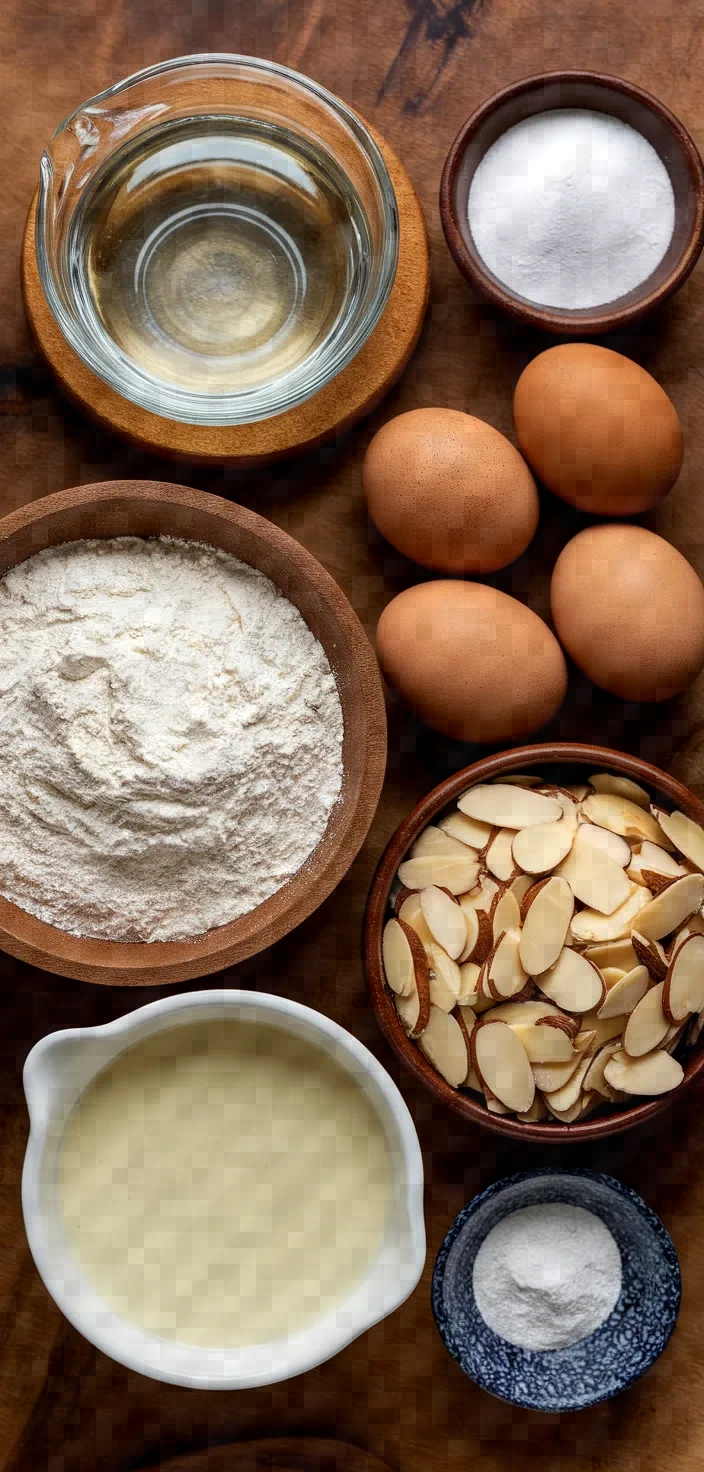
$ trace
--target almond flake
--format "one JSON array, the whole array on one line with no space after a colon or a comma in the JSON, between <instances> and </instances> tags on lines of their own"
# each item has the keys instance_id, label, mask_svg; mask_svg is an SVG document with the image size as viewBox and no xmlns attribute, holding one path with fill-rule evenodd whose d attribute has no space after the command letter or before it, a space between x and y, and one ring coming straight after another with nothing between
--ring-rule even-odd
<instances>
[{"instance_id":1,"label":"almond flake","mask_svg":"<svg viewBox=\"0 0 704 1472\"><path fill-rule=\"evenodd\" d=\"M659 941L649 939L634 929L631 934L631 939L633 950L637 958L638 963L646 966L651 977L656 981L664 980L668 969L668 961L664 950Z\"/></svg>"},{"instance_id":2,"label":"almond flake","mask_svg":"<svg viewBox=\"0 0 704 1472\"><path fill-rule=\"evenodd\" d=\"M429 824L420 834L411 847L410 858L418 858L433 855L448 856L468 860L475 858L474 853L469 854L466 846L438 827Z\"/></svg>"},{"instance_id":3,"label":"almond flake","mask_svg":"<svg viewBox=\"0 0 704 1472\"><path fill-rule=\"evenodd\" d=\"M430 886L420 891L420 900L421 910L433 938L453 960L457 960L465 949L468 939L468 926L464 912L459 904L442 890L435 886Z\"/></svg>"},{"instance_id":4,"label":"almond flake","mask_svg":"<svg viewBox=\"0 0 704 1472\"><path fill-rule=\"evenodd\" d=\"M582 1021L582 1029L594 1030L595 1034L595 1048L605 1043L616 1039L620 1040L627 1024L627 1016L622 1016L606 1019L600 1019L596 1013L592 1012L583 1016Z\"/></svg>"},{"instance_id":5,"label":"almond flake","mask_svg":"<svg viewBox=\"0 0 704 1472\"><path fill-rule=\"evenodd\" d=\"M584 905L605 915L610 915L628 899L632 886L623 869L605 848L594 846L588 839L588 824L578 827L570 852L557 871L569 884L574 894Z\"/></svg>"},{"instance_id":6,"label":"almond flake","mask_svg":"<svg viewBox=\"0 0 704 1472\"><path fill-rule=\"evenodd\" d=\"M497 1000L511 998L521 991L527 979L527 975L521 964L519 953L521 935L519 931L508 931L500 935L487 962L487 977L490 990Z\"/></svg>"},{"instance_id":7,"label":"almond flake","mask_svg":"<svg viewBox=\"0 0 704 1472\"><path fill-rule=\"evenodd\" d=\"M640 1057L651 1052L663 1043L669 1030L670 1023L663 1011L662 1005L664 981L648 990L630 1014L623 1038L623 1047L630 1057Z\"/></svg>"},{"instance_id":8,"label":"almond flake","mask_svg":"<svg viewBox=\"0 0 704 1472\"><path fill-rule=\"evenodd\" d=\"M464 946L457 959L460 964L468 962L475 952L479 938L479 922L478 913L474 907L463 903L463 896L460 900L460 907L464 917L466 937Z\"/></svg>"},{"instance_id":9,"label":"almond flake","mask_svg":"<svg viewBox=\"0 0 704 1472\"><path fill-rule=\"evenodd\" d=\"M628 936L635 918L651 900L650 891L634 883L631 887L631 893L625 902L608 916L593 909L584 909L574 916L571 925L571 933L574 940L594 943L624 938Z\"/></svg>"},{"instance_id":10,"label":"almond flake","mask_svg":"<svg viewBox=\"0 0 704 1472\"><path fill-rule=\"evenodd\" d=\"M427 965L425 953L421 944L413 929L397 919L391 919L386 924L382 939L382 961L386 980L391 990L398 995L407 996L411 995L416 985L415 974L416 964Z\"/></svg>"},{"instance_id":11,"label":"almond flake","mask_svg":"<svg viewBox=\"0 0 704 1472\"><path fill-rule=\"evenodd\" d=\"M701 906L704 899L704 874L689 874L681 878L673 880L663 892L655 897L639 914L637 930L646 938L658 940L676 929Z\"/></svg>"},{"instance_id":12,"label":"almond flake","mask_svg":"<svg viewBox=\"0 0 704 1472\"><path fill-rule=\"evenodd\" d=\"M590 1065L591 1058L588 1049L580 1060L577 1067L570 1078L555 1091L551 1091L547 1094L546 1101L550 1110L561 1113L571 1110L580 1098L582 1091L583 1082Z\"/></svg>"},{"instance_id":13,"label":"almond flake","mask_svg":"<svg viewBox=\"0 0 704 1472\"><path fill-rule=\"evenodd\" d=\"M476 963L468 962L460 964L460 991L457 1005L469 1007L473 1007L478 999L478 987L480 972L480 968Z\"/></svg>"},{"instance_id":14,"label":"almond flake","mask_svg":"<svg viewBox=\"0 0 704 1472\"><path fill-rule=\"evenodd\" d=\"M630 1095L657 1096L675 1089L682 1081L684 1074L682 1066L661 1048L638 1058L632 1058L623 1050L616 1052L606 1065L604 1072L605 1080L614 1088Z\"/></svg>"},{"instance_id":15,"label":"almond flake","mask_svg":"<svg viewBox=\"0 0 704 1472\"><path fill-rule=\"evenodd\" d=\"M486 874L482 874L476 887L457 896L464 909L469 905L477 910L482 910L490 915L494 905L501 891L498 882Z\"/></svg>"},{"instance_id":16,"label":"almond flake","mask_svg":"<svg viewBox=\"0 0 704 1472\"><path fill-rule=\"evenodd\" d=\"M677 1024L681 1023L692 1013L699 1013L704 1007L704 935L692 934L679 948L670 964L664 984L664 1010L670 1021Z\"/></svg>"},{"instance_id":17,"label":"almond flake","mask_svg":"<svg viewBox=\"0 0 704 1472\"><path fill-rule=\"evenodd\" d=\"M659 824L652 815L633 802L612 793L595 793L583 800L582 811L590 821L611 831L627 839L652 842L666 848L671 846Z\"/></svg>"},{"instance_id":18,"label":"almond flake","mask_svg":"<svg viewBox=\"0 0 704 1472\"><path fill-rule=\"evenodd\" d=\"M679 811L676 810L669 814L658 812L661 827L673 845L700 871L704 871L704 829L697 823Z\"/></svg>"},{"instance_id":19,"label":"almond flake","mask_svg":"<svg viewBox=\"0 0 704 1472\"><path fill-rule=\"evenodd\" d=\"M474 855L483 852L491 836L492 825L476 822L458 810L439 821L438 826L441 831L473 850Z\"/></svg>"},{"instance_id":20,"label":"almond flake","mask_svg":"<svg viewBox=\"0 0 704 1472\"><path fill-rule=\"evenodd\" d=\"M613 1092L604 1077L604 1069L609 1060L620 1047L619 1041L612 1041L603 1044L591 1058L590 1066L584 1078L584 1087L586 1091L595 1092L610 1100Z\"/></svg>"},{"instance_id":21,"label":"almond flake","mask_svg":"<svg viewBox=\"0 0 704 1472\"><path fill-rule=\"evenodd\" d=\"M567 784L565 789L576 803L581 803L587 797L592 789L589 784L585 783L577 784Z\"/></svg>"},{"instance_id":22,"label":"almond flake","mask_svg":"<svg viewBox=\"0 0 704 1472\"><path fill-rule=\"evenodd\" d=\"M520 939L520 958L524 969L528 975L535 976L545 971L556 962L565 942L574 911L574 898L570 886L564 878L553 876L526 896L526 900L533 898L526 912Z\"/></svg>"},{"instance_id":23,"label":"almond flake","mask_svg":"<svg viewBox=\"0 0 704 1472\"><path fill-rule=\"evenodd\" d=\"M465 1038L456 1018L435 1006L431 1006L429 1020L419 1042L420 1048L433 1066L451 1087L456 1088L462 1084L467 1076L469 1063Z\"/></svg>"},{"instance_id":24,"label":"almond flake","mask_svg":"<svg viewBox=\"0 0 704 1472\"><path fill-rule=\"evenodd\" d=\"M492 922L486 911L466 905L464 895L459 902L464 913L467 926L468 942L460 957L460 961L469 960L481 966L485 962L493 947L494 939ZM468 951L469 941L475 933L474 925L476 925L476 938L472 950Z\"/></svg>"},{"instance_id":25,"label":"almond flake","mask_svg":"<svg viewBox=\"0 0 704 1472\"><path fill-rule=\"evenodd\" d=\"M588 946L583 953L604 972L605 968L612 967L620 969L624 973L632 969L638 962L638 958L635 953L630 938L624 938Z\"/></svg>"},{"instance_id":26,"label":"almond flake","mask_svg":"<svg viewBox=\"0 0 704 1472\"><path fill-rule=\"evenodd\" d=\"M494 939L496 940L502 932L509 930L519 930L521 926L520 907L515 895L509 889L504 891L498 900L492 914L492 920Z\"/></svg>"},{"instance_id":27,"label":"almond flake","mask_svg":"<svg viewBox=\"0 0 704 1472\"><path fill-rule=\"evenodd\" d=\"M647 993L650 983L649 973L644 965L639 965L619 980L608 992L606 998L596 1013L601 1020L630 1015Z\"/></svg>"},{"instance_id":28,"label":"almond flake","mask_svg":"<svg viewBox=\"0 0 704 1472\"><path fill-rule=\"evenodd\" d=\"M480 1091L480 1085L471 1063L471 1053L470 1038L477 1020L474 1012L470 1006L458 1006L453 1015L459 1026L463 1036L467 1052L468 1068L462 1087L472 1087L467 1081L473 1073L476 1080L476 1088Z\"/></svg>"},{"instance_id":29,"label":"almond flake","mask_svg":"<svg viewBox=\"0 0 704 1472\"><path fill-rule=\"evenodd\" d=\"M655 897L674 882L673 878L656 871L653 871L643 868L639 877L639 881L647 887Z\"/></svg>"},{"instance_id":30,"label":"almond flake","mask_svg":"<svg viewBox=\"0 0 704 1472\"><path fill-rule=\"evenodd\" d=\"M604 967L601 971L602 976L606 985L607 991L611 989L626 973L621 968L611 967Z\"/></svg>"},{"instance_id":31,"label":"almond flake","mask_svg":"<svg viewBox=\"0 0 704 1472\"><path fill-rule=\"evenodd\" d=\"M610 793L625 799L648 811L650 806L650 796L639 784L624 776L601 772L590 776L589 783L596 793Z\"/></svg>"},{"instance_id":32,"label":"almond flake","mask_svg":"<svg viewBox=\"0 0 704 1472\"><path fill-rule=\"evenodd\" d=\"M519 906L519 910L526 895L533 886L534 881L531 875L519 875L511 881L509 888L509 892L514 896Z\"/></svg>"},{"instance_id":33,"label":"almond flake","mask_svg":"<svg viewBox=\"0 0 704 1472\"><path fill-rule=\"evenodd\" d=\"M535 1095L535 1085L529 1060L519 1039L506 1023L482 1021L474 1028L471 1037L472 1062L481 1081L502 1104L509 1109L524 1112L530 1109Z\"/></svg>"},{"instance_id":34,"label":"almond flake","mask_svg":"<svg viewBox=\"0 0 704 1472\"><path fill-rule=\"evenodd\" d=\"M559 1006L570 1012L584 1013L600 1006L607 994L601 971L583 955L568 947L564 947L553 967L535 978L541 991Z\"/></svg>"},{"instance_id":35,"label":"almond flake","mask_svg":"<svg viewBox=\"0 0 704 1472\"><path fill-rule=\"evenodd\" d=\"M668 853L658 845L650 842L644 842L641 846L639 853L633 855L627 871L630 877L636 882L648 882L640 877L645 870L672 877L680 877L688 871Z\"/></svg>"},{"instance_id":36,"label":"almond flake","mask_svg":"<svg viewBox=\"0 0 704 1472\"><path fill-rule=\"evenodd\" d=\"M461 977L459 967L437 943L433 942L425 948L429 966L429 977L430 999L433 1005L448 1013L452 1011L456 1005L461 991Z\"/></svg>"},{"instance_id":37,"label":"almond flake","mask_svg":"<svg viewBox=\"0 0 704 1472\"><path fill-rule=\"evenodd\" d=\"M588 1032L580 1036L579 1043L575 1042L571 1055L564 1061L554 1063L548 1062L532 1064L536 1087L547 1095L556 1092L571 1080L584 1057L594 1046L595 1032Z\"/></svg>"},{"instance_id":38,"label":"almond flake","mask_svg":"<svg viewBox=\"0 0 704 1472\"><path fill-rule=\"evenodd\" d=\"M563 806L563 817L555 823L536 824L515 833L513 837L513 858L518 867L530 874L544 874L556 868L569 854L577 829L576 807L568 799L557 797Z\"/></svg>"},{"instance_id":39,"label":"almond flake","mask_svg":"<svg viewBox=\"0 0 704 1472\"><path fill-rule=\"evenodd\" d=\"M431 885L435 885L447 888L454 894L461 894L472 890L478 879L478 864L474 859L440 854L427 854L421 857L408 859L399 866L398 877L402 884L412 890L421 890Z\"/></svg>"},{"instance_id":40,"label":"almond flake","mask_svg":"<svg viewBox=\"0 0 704 1472\"><path fill-rule=\"evenodd\" d=\"M414 931L425 948L433 942L433 937L428 927L422 912L419 893L413 891L403 903L399 909L397 918Z\"/></svg>"},{"instance_id":41,"label":"almond flake","mask_svg":"<svg viewBox=\"0 0 704 1472\"><path fill-rule=\"evenodd\" d=\"M528 1111L517 1113L518 1120L523 1123L537 1123L542 1122L549 1118L549 1111L545 1102L537 1091L533 1103Z\"/></svg>"},{"instance_id":42,"label":"almond flake","mask_svg":"<svg viewBox=\"0 0 704 1472\"><path fill-rule=\"evenodd\" d=\"M598 826L588 821L582 821L580 825L580 842L606 852L622 869L632 863L632 850L626 839L612 832L608 829Z\"/></svg>"},{"instance_id":43,"label":"almond flake","mask_svg":"<svg viewBox=\"0 0 704 1472\"><path fill-rule=\"evenodd\" d=\"M458 808L467 815L480 821L488 822L499 828L521 829L536 823L557 821L561 817L562 809L556 799L510 784L498 783L494 785L478 785L467 792L458 800Z\"/></svg>"},{"instance_id":44,"label":"almond flake","mask_svg":"<svg viewBox=\"0 0 704 1472\"><path fill-rule=\"evenodd\" d=\"M509 1023L521 1042L532 1065L546 1067L558 1067L567 1065L574 1057L573 1038L561 1029L550 1025L544 1021L539 1020L525 1025L520 1022ZM542 1083L536 1078L538 1086L543 1087Z\"/></svg>"},{"instance_id":45,"label":"almond flake","mask_svg":"<svg viewBox=\"0 0 704 1472\"><path fill-rule=\"evenodd\" d=\"M501 882L510 881L516 873L517 867L513 856L512 845L515 834L513 829L503 828L498 831L496 835L489 843L486 853L486 866L490 873Z\"/></svg>"}]
</instances>

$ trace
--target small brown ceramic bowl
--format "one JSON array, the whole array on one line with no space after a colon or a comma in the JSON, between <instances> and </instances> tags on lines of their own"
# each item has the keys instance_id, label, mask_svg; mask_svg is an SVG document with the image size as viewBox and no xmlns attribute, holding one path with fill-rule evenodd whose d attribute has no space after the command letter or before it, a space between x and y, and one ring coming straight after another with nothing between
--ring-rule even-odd
<instances>
[{"instance_id":1,"label":"small brown ceramic bowl","mask_svg":"<svg viewBox=\"0 0 704 1472\"><path fill-rule=\"evenodd\" d=\"M687 1058L683 1082L672 1093L626 1108L616 1108L570 1126L559 1122L530 1124L492 1114L472 1095L455 1090L435 1071L417 1045L408 1038L399 1019L383 973L381 947L383 928L390 914L389 896L399 865L422 830L453 809L458 798L470 787L514 772L541 773L546 768L557 769L562 782L577 781L595 771L610 771L627 776L648 788L657 797L704 826L704 804L678 781L642 759L597 746L568 743L530 745L488 757L446 779L423 799L394 833L381 859L370 888L363 930L363 959L372 1006L382 1030L397 1056L433 1095L461 1117L501 1135L538 1142L560 1144L598 1139L633 1128L659 1115L704 1075L704 1044Z\"/></svg>"},{"instance_id":2,"label":"small brown ceramic bowl","mask_svg":"<svg viewBox=\"0 0 704 1472\"><path fill-rule=\"evenodd\" d=\"M461 272L495 304L526 325L562 335L583 336L602 334L622 328L665 301L681 285L695 266L704 244L704 166L693 140L681 122L654 96L622 78L586 71L562 71L534 75L509 85L482 104L463 125L449 152L443 171L440 194L441 219L448 246ZM484 154L505 131L531 115L560 108L581 108L608 114L634 127L649 141L666 165L675 196L675 227L668 250L656 269L632 291L598 308L567 310L539 305L511 291L485 265L476 248L468 221L468 199L472 178Z\"/></svg>"},{"instance_id":3,"label":"small brown ceramic bowl","mask_svg":"<svg viewBox=\"0 0 704 1472\"><path fill-rule=\"evenodd\" d=\"M383 692L375 656L359 621L344 594L320 563L293 538L264 518L216 496L177 485L146 481L116 481L65 490L24 507L0 520L0 576L12 566L44 548L75 539L166 535L199 541L221 548L262 571L294 603L325 650L337 681L344 718L342 791L321 841L303 867L268 900L235 921L183 942L121 943L76 937L40 921L0 896L0 947L25 962L80 980L122 986L173 984L216 972L263 950L290 932L322 903L347 871L365 839L376 810L384 776L386 756L386 728Z\"/></svg>"}]
</instances>

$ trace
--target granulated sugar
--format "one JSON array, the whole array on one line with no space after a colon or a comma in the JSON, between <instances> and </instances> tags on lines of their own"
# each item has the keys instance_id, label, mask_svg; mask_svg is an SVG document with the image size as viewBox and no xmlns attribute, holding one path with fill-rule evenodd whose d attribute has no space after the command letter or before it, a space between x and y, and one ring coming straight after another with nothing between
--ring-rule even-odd
<instances>
[{"instance_id":1,"label":"granulated sugar","mask_svg":"<svg viewBox=\"0 0 704 1472\"><path fill-rule=\"evenodd\" d=\"M42 552L10 570L0 582L0 723L3 757L0 767L0 892L23 909L76 935L135 941L179 939L233 920L269 897L302 866L321 838L341 789L343 720L338 691L325 652L293 605L262 574L216 548L179 540L123 538L65 544Z\"/></svg>"},{"instance_id":2,"label":"granulated sugar","mask_svg":"<svg viewBox=\"0 0 704 1472\"><path fill-rule=\"evenodd\" d=\"M674 195L667 169L651 144L636 130L613 116L581 109L558 109L528 117L501 135L487 151L476 170L469 191L468 218L475 245L487 267L510 290L534 303L564 309L586 309L608 303L634 289L650 275L667 251L674 229Z\"/></svg>"}]
</instances>

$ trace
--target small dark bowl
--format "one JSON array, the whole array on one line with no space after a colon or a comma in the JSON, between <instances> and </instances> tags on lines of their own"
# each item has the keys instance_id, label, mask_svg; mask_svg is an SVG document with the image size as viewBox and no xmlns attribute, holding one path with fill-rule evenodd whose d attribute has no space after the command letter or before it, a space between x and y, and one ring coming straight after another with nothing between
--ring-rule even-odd
<instances>
[{"instance_id":1,"label":"small dark bowl","mask_svg":"<svg viewBox=\"0 0 704 1472\"><path fill-rule=\"evenodd\" d=\"M557 71L527 77L501 90L480 106L464 124L450 149L443 172L440 193L441 218L447 243L459 269L492 302L526 325L563 335L582 336L602 334L622 328L665 301L688 278L704 246L704 166L692 138L680 121L654 96L622 78L586 71ZM475 246L467 216L470 185L479 162L498 137L528 116L560 108L582 108L608 114L634 127L650 142L667 168L675 196L675 222L673 236L665 256L653 272L632 291L598 308L568 310L541 306L513 292L488 270Z\"/></svg>"},{"instance_id":2,"label":"small dark bowl","mask_svg":"<svg viewBox=\"0 0 704 1472\"><path fill-rule=\"evenodd\" d=\"M392 836L379 863L369 891L363 929L363 961L372 1006L380 1026L395 1053L430 1093L462 1118L505 1136L545 1144L570 1144L610 1136L639 1125L666 1111L674 1100L679 1099L704 1075L704 1041L684 1060L684 1079L672 1092L629 1107L618 1107L570 1125L561 1122L525 1123L513 1118L492 1114L478 1098L451 1087L430 1064L416 1043L408 1038L398 1016L384 976L381 951L383 928L389 914L389 898L399 865L422 829L453 809L458 797L471 786L517 772L559 767L562 781L578 780L590 771L609 770L639 782L670 805L704 826L704 804L675 779L642 759L598 746L571 743L535 744L486 757L443 781L416 806Z\"/></svg>"},{"instance_id":3,"label":"small dark bowl","mask_svg":"<svg viewBox=\"0 0 704 1472\"><path fill-rule=\"evenodd\" d=\"M675 1246L661 1221L636 1193L613 1177L588 1171L571 1172L548 1169L511 1176L490 1186L461 1211L448 1231L436 1259L432 1283L432 1309L444 1344L466 1375L498 1399L543 1412L577 1411L612 1398L632 1385L649 1370L665 1348L674 1329L681 1301L681 1274ZM559 1350L527 1351L506 1341L489 1328L476 1307L472 1283L474 1259L488 1232L514 1210L549 1202L563 1202L582 1207L600 1217L615 1238L622 1257L622 1290L608 1319L588 1337Z\"/></svg>"}]
</instances>

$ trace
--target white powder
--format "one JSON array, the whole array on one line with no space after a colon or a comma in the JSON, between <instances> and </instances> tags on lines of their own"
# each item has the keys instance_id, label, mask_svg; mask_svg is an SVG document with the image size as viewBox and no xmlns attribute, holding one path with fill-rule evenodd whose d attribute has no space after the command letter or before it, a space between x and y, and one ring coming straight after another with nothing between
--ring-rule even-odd
<instances>
[{"instance_id":1,"label":"white powder","mask_svg":"<svg viewBox=\"0 0 704 1472\"><path fill-rule=\"evenodd\" d=\"M616 118L588 110L564 109L533 115L509 129L487 150L473 177L469 192L468 218L475 245L488 268L507 288L537 304L572 310L600 306L628 293L646 279L664 257L673 233L675 211L673 190L665 165L649 142L636 130Z\"/></svg>"},{"instance_id":2,"label":"white powder","mask_svg":"<svg viewBox=\"0 0 704 1472\"><path fill-rule=\"evenodd\" d=\"M181 939L233 920L266 899L300 868L320 840L341 789L343 721L339 695L326 655L296 608L262 574L223 552L197 543L166 539L120 539L68 543L40 553L12 569L0 580L0 892L25 910L76 935L135 941Z\"/></svg>"},{"instance_id":3,"label":"white powder","mask_svg":"<svg viewBox=\"0 0 704 1472\"><path fill-rule=\"evenodd\" d=\"M473 1291L481 1317L498 1336L525 1349L546 1351L570 1345L594 1332L611 1313L620 1295L622 1274L620 1251L614 1237L598 1216L582 1208L560 1202L523 1208L507 1215L486 1236L474 1260Z\"/></svg>"}]
</instances>

